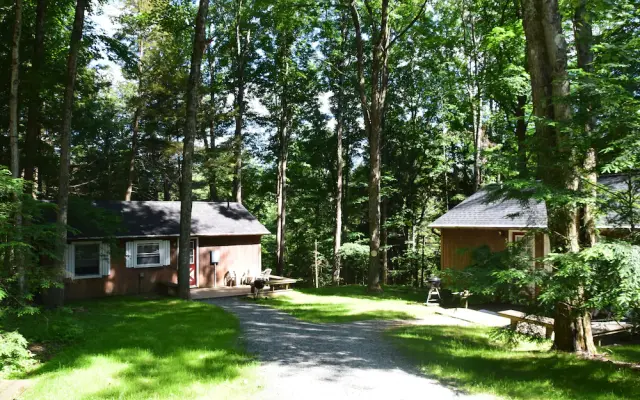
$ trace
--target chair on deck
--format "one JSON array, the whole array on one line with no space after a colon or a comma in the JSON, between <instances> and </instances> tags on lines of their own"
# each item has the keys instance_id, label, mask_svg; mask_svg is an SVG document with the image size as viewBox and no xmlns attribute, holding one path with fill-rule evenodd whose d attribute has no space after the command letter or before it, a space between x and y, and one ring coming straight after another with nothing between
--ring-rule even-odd
<instances>
[{"instance_id":1,"label":"chair on deck","mask_svg":"<svg viewBox=\"0 0 640 400\"><path fill-rule=\"evenodd\" d=\"M225 281L225 286L237 286L238 283L235 271L227 271L224 277Z\"/></svg>"}]
</instances>

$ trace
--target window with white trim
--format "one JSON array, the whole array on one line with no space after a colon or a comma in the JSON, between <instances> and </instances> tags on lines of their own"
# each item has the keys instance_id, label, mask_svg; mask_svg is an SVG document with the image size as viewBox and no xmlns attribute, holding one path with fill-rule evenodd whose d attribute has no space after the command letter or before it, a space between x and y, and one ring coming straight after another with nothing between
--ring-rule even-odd
<instances>
[{"instance_id":1,"label":"window with white trim","mask_svg":"<svg viewBox=\"0 0 640 400\"><path fill-rule=\"evenodd\" d=\"M74 262L74 277L79 277L100 276L100 242L90 242L88 243L75 243L74 246Z\"/></svg>"},{"instance_id":2,"label":"window with white trim","mask_svg":"<svg viewBox=\"0 0 640 400\"><path fill-rule=\"evenodd\" d=\"M148 267L161 266L160 241L156 241L154 242L136 242L136 267Z\"/></svg>"},{"instance_id":3,"label":"window with white trim","mask_svg":"<svg viewBox=\"0 0 640 400\"><path fill-rule=\"evenodd\" d=\"M170 249L170 245L169 240L142 240L138 241L131 241L126 243L126 268L140 268L163 267L171 264Z\"/></svg>"}]
</instances>

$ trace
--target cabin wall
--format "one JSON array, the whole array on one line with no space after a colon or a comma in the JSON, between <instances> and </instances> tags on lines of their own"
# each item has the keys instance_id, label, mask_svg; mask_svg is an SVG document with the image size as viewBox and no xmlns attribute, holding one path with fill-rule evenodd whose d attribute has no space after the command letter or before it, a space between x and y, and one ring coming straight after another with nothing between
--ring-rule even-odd
<instances>
[{"instance_id":1,"label":"cabin wall","mask_svg":"<svg viewBox=\"0 0 640 400\"><path fill-rule=\"evenodd\" d=\"M508 238L508 230L504 229L483 229L461 228L443 228L441 231L441 262L442 268L463 269L471 264L472 250L486 244L492 251L496 252L505 250Z\"/></svg>"},{"instance_id":2,"label":"cabin wall","mask_svg":"<svg viewBox=\"0 0 640 400\"><path fill-rule=\"evenodd\" d=\"M243 275L254 277L260 274L262 270L261 261L261 236L230 236L226 237L199 237L199 264L198 287L219 287L225 285L225 276L228 271L235 271L239 285ZM210 252L215 250L220 250L220 262L215 266L210 263Z\"/></svg>"},{"instance_id":3,"label":"cabin wall","mask_svg":"<svg viewBox=\"0 0 640 400\"><path fill-rule=\"evenodd\" d=\"M158 238L170 241L170 265L165 267L137 268L126 268L125 257L125 242L135 239L119 239L111 252L111 266L109 275L97 278L73 279L65 279L65 299L72 300L102 297L114 295L130 295L157 292L160 288L160 283L165 282L177 283L178 267L178 237ZM261 236L243 236L211 237L203 236L198 238L198 287L224 286L224 277L227 271L235 271L239 282L244 273L254 277L261 273ZM211 250L220 250L221 255L219 265L213 266L210 262L210 254Z\"/></svg>"},{"instance_id":4,"label":"cabin wall","mask_svg":"<svg viewBox=\"0 0 640 400\"><path fill-rule=\"evenodd\" d=\"M507 246L509 238L509 229L503 229L493 228L487 229L465 228L441 228L441 262L442 268L463 269L471 265L473 249L486 245L494 252L504 251ZM534 240L535 246L534 257L540 258L545 256L545 236L543 233L536 233ZM515 231L527 231L523 229L511 229Z\"/></svg>"},{"instance_id":5,"label":"cabin wall","mask_svg":"<svg viewBox=\"0 0 640 400\"><path fill-rule=\"evenodd\" d=\"M172 282L177 283L177 238L157 238L159 239L170 240L170 265L165 267L137 268L126 268L125 257L125 243L132 239L117 239L116 248L111 248L111 266L109 275L100 278L70 279L65 280L65 298L70 300L101 297L113 295L128 295L153 292L157 290L159 282Z\"/></svg>"}]
</instances>

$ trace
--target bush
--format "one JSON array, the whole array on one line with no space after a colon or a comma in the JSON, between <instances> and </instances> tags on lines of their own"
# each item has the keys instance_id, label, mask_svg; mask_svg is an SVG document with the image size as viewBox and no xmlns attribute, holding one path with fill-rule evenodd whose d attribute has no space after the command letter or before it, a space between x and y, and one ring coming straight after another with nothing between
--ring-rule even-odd
<instances>
[{"instance_id":1,"label":"bush","mask_svg":"<svg viewBox=\"0 0 640 400\"><path fill-rule=\"evenodd\" d=\"M27 348L27 341L21 334L16 331L12 332L6 332L0 331L0 375L7 375L16 372L23 371L33 364L34 362L32 353Z\"/></svg>"}]
</instances>

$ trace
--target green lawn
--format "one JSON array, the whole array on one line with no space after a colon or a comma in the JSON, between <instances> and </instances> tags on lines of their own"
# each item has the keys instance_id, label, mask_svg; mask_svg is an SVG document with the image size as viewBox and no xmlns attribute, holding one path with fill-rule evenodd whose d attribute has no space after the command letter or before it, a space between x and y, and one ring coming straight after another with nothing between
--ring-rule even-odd
<instances>
[{"instance_id":1,"label":"green lawn","mask_svg":"<svg viewBox=\"0 0 640 400\"><path fill-rule=\"evenodd\" d=\"M507 398L522 399L640 399L640 372L598 361L584 360L568 354L561 354L548 351L548 346L528 344L514 350L506 348L490 340L490 329L477 327L418 326L397 329L388 332L389 337L406 355L417 363L425 374L447 384L476 393L488 393Z\"/></svg>"},{"instance_id":2,"label":"green lawn","mask_svg":"<svg viewBox=\"0 0 640 400\"><path fill-rule=\"evenodd\" d=\"M423 305L428 293L424 290L407 287L386 286L382 294L368 294L364 286L341 286L339 287L327 287L316 289L298 289L294 291L269 298L261 299L263 303L288 313L300 319L312 322L328 323L335 322L348 322L361 320L382 319L408 319L425 318L432 314L433 310Z\"/></svg>"},{"instance_id":3,"label":"green lawn","mask_svg":"<svg viewBox=\"0 0 640 400\"><path fill-rule=\"evenodd\" d=\"M613 345L601 347L599 351L604 354L609 358L613 360L631 363L640 364L640 343L633 344Z\"/></svg>"},{"instance_id":4,"label":"green lawn","mask_svg":"<svg viewBox=\"0 0 640 400\"><path fill-rule=\"evenodd\" d=\"M62 310L4 322L7 328L18 328L31 342L44 343L45 348L54 350L53 357L29 373L27 377L36 379L36 384L23 395L23 399L160 399L249 398L256 387L254 376L254 360L242 351L238 343L239 325L234 316L216 307L202 303L168 299L147 299L127 297L72 304L73 314Z\"/></svg>"}]
</instances>

